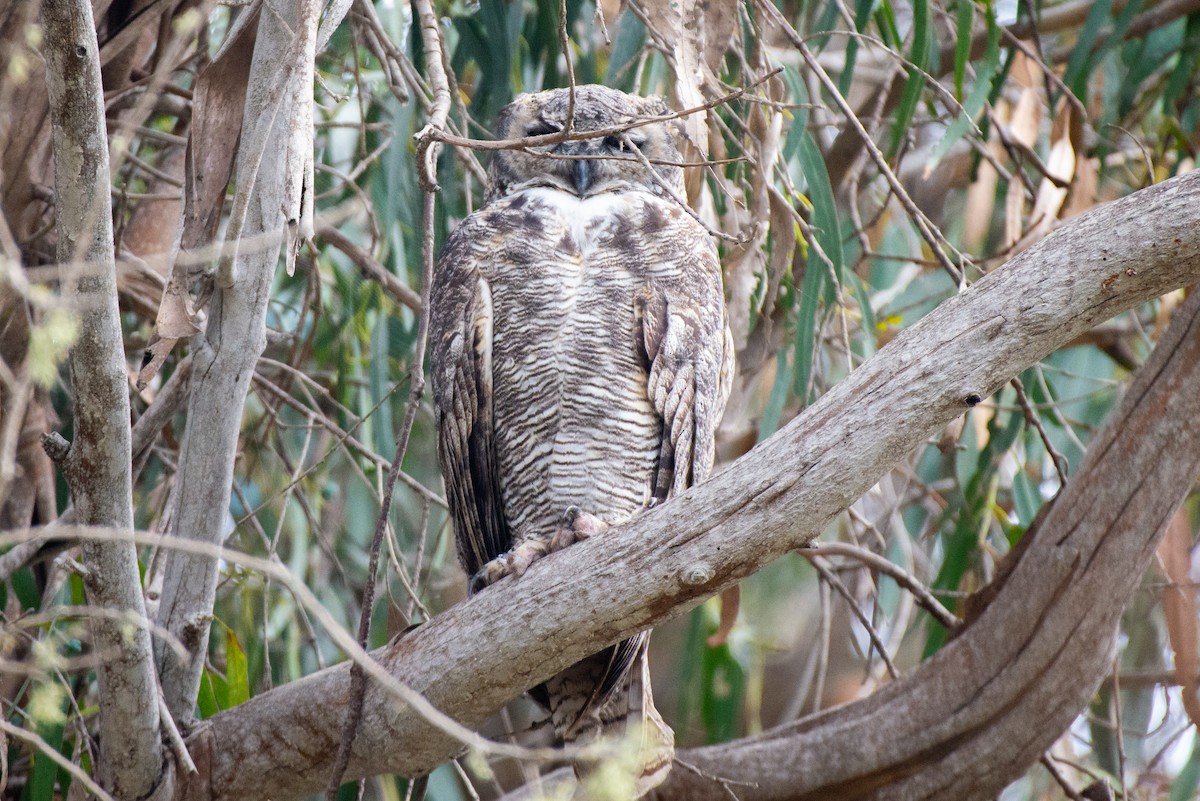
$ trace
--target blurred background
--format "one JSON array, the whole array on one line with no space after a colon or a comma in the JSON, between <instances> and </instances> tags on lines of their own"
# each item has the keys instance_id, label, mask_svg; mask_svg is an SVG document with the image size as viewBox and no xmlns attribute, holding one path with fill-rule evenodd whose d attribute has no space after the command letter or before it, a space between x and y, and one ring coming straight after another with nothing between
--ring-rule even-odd
<instances>
[{"instance_id":1,"label":"blurred background","mask_svg":"<svg viewBox=\"0 0 1200 801\"><path fill-rule=\"evenodd\" d=\"M461 136L488 138L495 113L518 93L568 85L568 62L577 81L664 96L676 110L710 105L685 120L690 202L719 238L740 367L720 435L720 461L726 464L767 438L923 314L1081 212L1194 167L1199 115L1200 2L889 0L778 3L644 0L565 0L565 53L558 0L437 1L452 88L451 129ZM650 653L657 703L683 746L729 741L868 694L938 651L965 597L989 582L1000 561L1073 469L1181 298L1173 294L1105 323L1039 363L921 447L822 533L821 548L772 562L742 585L738 615L716 598L657 628ZM315 126L316 241L300 250L293 277L279 270L268 320L270 335L246 408L231 508L224 510L229 548L275 560L304 582L350 632L356 628L384 480L404 411L420 301L421 207L412 135L425 125L431 97L410 5L357 0L317 63ZM67 494L36 441L43 429L71 432L71 393L63 363L74 325L59 298L54 264L52 181L36 2L0 7L0 531L51 522L66 508ZM117 0L96 3L113 160L113 196L122 309L135 418L161 393L187 351L180 344L144 390L133 386L169 274L181 210L188 136L222 147L219 130L192 130L198 77L220 60L232 23L250 7L199 0ZM1061 782L1039 764L1003 794L1004 801L1050 799L1108 777L1118 798L1192 799L1200 779L1193 541L1197 508L1192 497L1177 517L1122 622L1110 678L1051 753ZM5 719L86 765L96 692L87 624L68 608L84 602L73 550L6 562L0 544L0 701ZM198 709L204 718L344 657L285 586L225 562ZM393 503L370 638L375 646L465 598L438 471L429 398L419 407ZM135 465L136 525L155 532L168 526L184 415L180 407ZM439 162L436 241L480 204L487 154L448 146ZM428 787L434 801L497 797L521 780L513 765L475 760L438 769ZM4 796L36 801L67 796L70 777L47 758L9 742ZM369 798L403 799L406 780L386 776L366 782ZM530 710L520 702L492 730L526 727ZM145 587L153 605L159 560L144 549ZM915 602L915 586L944 606L943 623ZM871 135L873 156L849 123L849 109ZM804 60L796 41L804 41L828 80Z\"/></svg>"}]
</instances>

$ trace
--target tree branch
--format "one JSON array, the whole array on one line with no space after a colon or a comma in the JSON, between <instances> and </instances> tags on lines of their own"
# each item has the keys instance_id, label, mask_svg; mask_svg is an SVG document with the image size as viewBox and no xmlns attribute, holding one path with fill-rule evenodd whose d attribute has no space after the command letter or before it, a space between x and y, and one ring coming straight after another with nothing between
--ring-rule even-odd
<instances>
[{"instance_id":1,"label":"tree branch","mask_svg":"<svg viewBox=\"0 0 1200 801\"><path fill-rule=\"evenodd\" d=\"M1159 184L1079 217L953 298L900 335L782 430L712 479L624 526L537 562L520 581L503 580L374 654L382 666L437 707L469 726L476 726L517 694L601 647L678 614L805 543L917 445L1027 367L1102 320L1200 278L1200 232L1193 212L1200 205L1200 172ZM344 663L274 690L213 718L189 743L204 778L191 798L256 798L267 785L279 798L310 793L322 787L345 715L349 670ZM346 777L388 772L411 776L425 773L460 750L459 745L373 684Z\"/></svg>"},{"instance_id":2,"label":"tree branch","mask_svg":"<svg viewBox=\"0 0 1200 801\"><path fill-rule=\"evenodd\" d=\"M751 783L739 795L742 801L913 798L964 801L991 799L1028 769L1084 708L1109 670L1116 626L1126 603L1138 588L1164 530L1200 472L1200 293L1193 292L1144 366L1137 373L1121 405L1091 445L1078 473L1024 536L995 581L972 600L979 609L962 633L912 674L859 703L837 708L740 742L689 751L679 757L699 767L699 773L673 772L654 798L716 801L726 797L715 777Z\"/></svg>"},{"instance_id":3,"label":"tree branch","mask_svg":"<svg viewBox=\"0 0 1200 801\"><path fill-rule=\"evenodd\" d=\"M293 134L298 127L308 130L307 147L311 148L311 116L296 111L298 97L311 98L311 71L295 65L295 60L310 50L316 34L317 13L302 14L302 7L308 0L270 6L295 15L285 26L274 12L262 11L249 77L237 166L238 193L235 197L235 217L245 225L235 226L241 245L214 292L206 331L193 339L191 393L177 479L178 509L172 520L172 532L179 536L215 544L223 542L244 403L257 361L266 344L265 315L286 222L284 213L289 170L304 169L305 157L293 152L302 137ZM218 575L217 560L211 556L172 552L167 565L159 610L159 623L187 646L190 658L182 661L165 649L158 650L157 661L167 705L176 719L186 725L191 720L204 663ZM308 76L309 88L294 86Z\"/></svg>"},{"instance_id":4,"label":"tree branch","mask_svg":"<svg viewBox=\"0 0 1200 801\"><path fill-rule=\"evenodd\" d=\"M126 531L132 529L131 427L126 368L118 305L110 191L109 152L97 40L90 3L85 0L64 0L43 5L47 81L54 150L58 261L63 274L64 295L77 314L78 337L69 354L75 406L74 443L58 460L69 485L78 521ZM84 543L83 553L88 569L83 580L90 603L117 614L95 616L90 624L98 651L114 655L97 666L100 707L100 762L96 771L101 784L118 798L145 798L159 783L163 766L156 684L136 552L132 540Z\"/></svg>"}]
</instances>

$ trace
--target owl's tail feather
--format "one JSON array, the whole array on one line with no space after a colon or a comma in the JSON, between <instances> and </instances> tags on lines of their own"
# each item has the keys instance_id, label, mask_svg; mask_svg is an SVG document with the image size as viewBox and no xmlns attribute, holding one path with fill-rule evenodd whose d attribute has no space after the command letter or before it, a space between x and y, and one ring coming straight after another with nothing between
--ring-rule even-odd
<instances>
[{"instance_id":1,"label":"owl's tail feather","mask_svg":"<svg viewBox=\"0 0 1200 801\"><path fill-rule=\"evenodd\" d=\"M654 708L644 639L640 638L632 664L626 665L615 685L605 687L614 670L613 662L623 650L620 645L590 657L554 677L544 685L556 737L567 743L582 745L601 739L611 742L616 748L608 754L616 754L599 761L577 761L574 766L579 785L572 801L584 801L593 797L639 799L666 779L674 758L674 733ZM614 781L623 787L615 793Z\"/></svg>"}]
</instances>

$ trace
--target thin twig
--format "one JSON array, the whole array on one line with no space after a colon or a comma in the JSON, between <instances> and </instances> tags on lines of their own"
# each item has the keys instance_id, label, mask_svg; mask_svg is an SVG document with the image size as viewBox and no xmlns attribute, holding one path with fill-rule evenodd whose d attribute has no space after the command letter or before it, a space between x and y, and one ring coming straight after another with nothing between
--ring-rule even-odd
<instances>
[{"instance_id":1,"label":"thin twig","mask_svg":"<svg viewBox=\"0 0 1200 801\"><path fill-rule=\"evenodd\" d=\"M270 577L284 585L303 608L313 615L337 648L341 649L349 659L362 664L364 668L386 693L398 701L408 705L429 724L450 737L486 755L542 762L560 759L585 758L596 759L612 752L612 747L601 744L580 745L562 748L520 746L494 741L461 724L432 705L423 695L393 676L363 649L306 584L277 559L273 560L257 557L206 541L185 539L161 533L86 526L56 525L42 529L25 529L0 532L0 549L49 533L55 537L97 542L131 542L140 547L169 548L175 551L217 559Z\"/></svg>"},{"instance_id":2,"label":"thin twig","mask_svg":"<svg viewBox=\"0 0 1200 801\"><path fill-rule=\"evenodd\" d=\"M574 131L574 120L576 100L576 79L570 49L570 39L567 27L567 0L559 0L559 33L560 45L565 62L568 81L568 102L565 121L563 129L567 133Z\"/></svg>"},{"instance_id":3,"label":"thin twig","mask_svg":"<svg viewBox=\"0 0 1200 801\"><path fill-rule=\"evenodd\" d=\"M1060 771L1051 754L1048 751L1040 757L1040 762L1050 774L1055 781L1072 801L1087 801L1074 787L1068 780L1064 774Z\"/></svg>"},{"instance_id":4,"label":"thin twig","mask_svg":"<svg viewBox=\"0 0 1200 801\"><path fill-rule=\"evenodd\" d=\"M889 673L892 678L899 678L899 673L892 661L882 640L865 614L844 584L832 571L821 557L812 553L810 549L805 549L799 552L806 557L830 586L845 599L855 617L864 628L873 646L877 650Z\"/></svg>"},{"instance_id":5,"label":"thin twig","mask_svg":"<svg viewBox=\"0 0 1200 801\"><path fill-rule=\"evenodd\" d=\"M445 134L451 101L449 85L442 58L443 52L439 27L430 0L413 0L417 11L421 38L424 49L426 69L433 97L433 104L427 125L414 136L417 146L417 155L420 183L425 193L437 190L436 163Z\"/></svg>"},{"instance_id":6,"label":"thin twig","mask_svg":"<svg viewBox=\"0 0 1200 801\"><path fill-rule=\"evenodd\" d=\"M1016 391L1018 401L1027 423L1035 428L1046 450L1053 462L1059 477L1061 487L1065 487L1067 482L1067 459L1055 449L1043 424L1029 400L1019 377L1014 377L1010 382Z\"/></svg>"},{"instance_id":7,"label":"thin twig","mask_svg":"<svg viewBox=\"0 0 1200 801\"><path fill-rule=\"evenodd\" d=\"M191 774L199 774L198 769L177 727L168 707L160 687L159 696L159 706L160 720L167 737L171 750L177 761L181 765Z\"/></svg>"},{"instance_id":8,"label":"thin twig","mask_svg":"<svg viewBox=\"0 0 1200 801\"><path fill-rule=\"evenodd\" d=\"M1119 668L1119 654L1113 656L1112 668L1113 682L1112 696L1115 716L1115 732L1118 755L1118 770L1121 787L1121 797L1127 801L1130 798L1126 784L1126 754L1122 721L1122 707L1120 691Z\"/></svg>"},{"instance_id":9,"label":"thin twig","mask_svg":"<svg viewBox=\"0 0 1200 801\"><path fill-rule=\"evenodd\" d=\"M687 214L698 223L712 236L739 244L746 242L749 238L742 234L734 235L725 233L711 228L687 202L685 198L681 197L667 182L662 179L638 146L625 137L625 141L633 155L646 169L650 177L661 190Z\"/></svg>"},{"instance_id":10,"label":"thin twig","mask_svg":"<svg viewBox=\"0 0 1200 801\"><path fill-rule=\"evenodd\" d=\"M391 502L425 387L424 360L429 328L429 293L433 278L435 239L434 234L436 187L436 153L429 156L435 145L431 139L421 140L419 134L419 142L427 142L423 156L432 160L422 163L426 170L421 179L423 184L422 293L414 353L409 375L410 391L405 417L397 437L395 453L381 497L381 505L372 541L357 638L359 648L367 650L380 550L390 515ZM339 787L349 761L352 745L360 725L366 690L366 677L361 663L356 661L350 669L351 692L350 711L326 792L327 801L336 801ZM446 123L450 97L447 89L445 107L439 112L436 106L426 130L440 130ZM439 71L441 49L426 50L427 62L437 62ZM433 14L425 0L426 9L421 10L423 35L426 12Z\"/></svg>"},{"instance_id":11,"label":"thin twig","mask_svg":"<svg viewBox=\"0 0 1200 801\"><path fill-rule=\"evenodd\" d=\"M106 792L88 776L86 772L62 755L57 748L53 747L37 734L10 724L5 718L0 718L0 731L9 736L27 743L36 748L41 755L49 759L81 783L90 792L103 801L114 801L113 797Z\"/></svg>"},{"instance_id":12,"label":"thin twig","mask_svg":"<svg viewBox=\"0 0 1200 801\"><path fill-rule=\"evenodd\" d=\"M613 135L618 135L637 128L683 118L733 101L780 73L783 68L777 68L746 86L700 105L665 115L641 118L622 124L592 130L571 132L561 131L538 136L523 137L515 139L485 140L457 136L444 131L428 133L430 137L446 144L488 151L505 150L519 150L557 144L564 142L588 140ZM424 130L418 136L425 135Z\"/></svg>"},{"instance_id":13,"label":"thin twig","mask_svg":"<svg viewBox=\"0 0 1200 801\"><path fill-rule=\"evenodd\" d=\"M860 561L865 565L893 578L897 583L912 594L917 603L934 617L937 621L950 630L956 629L962 622L942 605L922 583L902 568L880 555L861 547L846 543L823 543L818 546L805 551L806 555L831 556L844 556Z\"/></svg>"}]
</instances>

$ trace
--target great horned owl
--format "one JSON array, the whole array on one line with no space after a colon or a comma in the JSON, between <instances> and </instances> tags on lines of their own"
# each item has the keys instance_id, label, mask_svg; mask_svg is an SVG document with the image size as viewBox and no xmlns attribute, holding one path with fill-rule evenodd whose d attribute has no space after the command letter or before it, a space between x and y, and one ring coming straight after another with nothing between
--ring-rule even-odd
<instances>
[{"instance_id":1,"label":"great horned owl","mask_svg":"<svg viewBox=\"0 0 1200 801\"><path fill-rule=\"evenodd\" d=\"M709 476L714 457L714 434L728 398L733 370L733 347L726 318L717 250L706 229L674 201L684 193L675 124L660 120L617 133L530 149L498 151L491 162L485 205L455 229L437 262L431 301L432 378L441 463L461 561L470 576L472 593L509 574L521 575L532 561L573 541L597 534ZM548 709L556 735L569 742L628 716L648 640L647 631L576 664L530 693ZM575 92L574 127L580 134L669 115L662 99L631 96L602 86L579 86ZM499 113L495 134L505 140L561 132L568 113L568 89L522 95ZM644 712L661 724L651 705Z\"/></svg>"}]
</instances>

